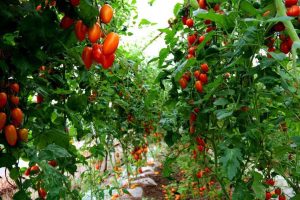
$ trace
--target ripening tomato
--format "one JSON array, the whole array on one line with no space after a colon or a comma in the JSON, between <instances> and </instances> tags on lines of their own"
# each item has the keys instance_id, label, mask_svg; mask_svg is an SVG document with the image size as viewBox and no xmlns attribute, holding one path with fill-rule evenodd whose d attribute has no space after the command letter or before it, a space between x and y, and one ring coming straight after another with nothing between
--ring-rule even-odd
<instances>
[{"instance_id":1,"label":"ripening tomato","mask_svg":"<svg viewBox=\"0 0 300 200\"><path fill-rule=\"evenodd\" d=\"M108 4L106 4L102 6L100 10L100 16L101 22L106 23L104 24L108 24L111 20L113 16L113 11L112 7Z\"/></svg>"},{"instance_id":2,"label":"ripening tomato","mask_svg":"<svg viewBox=\"0 0 300 200\"><path fill-rule=\"evenodd\" d=\"M296 17L300 15L300 9L298 5L294 5L287 9L287 13L286 11L287 16L292 16Z\"/></svg>"},{"instance_id":3,"label":"ripening tomato","mask_svg":"<svg viewBox=\"0 0 300 200\"><path fill-rule=\"evenodd\" d=\"M13 91L11 92L18 93L20 88L18 83L12 83L11 85L10 83L10 89Z\"/></svg>"},{"instance_id":4,"label":"ripening tomato","mask_svg":"<svg viewBox=\"0 0 300 200\"><path fill-rule=\"evenodd\" d=\"M194 71L194 77L197 79L199 79L199 75L202 73L198 70Z\"/></svg>"},{"instance_id":5,"label":"ripening tomato","mask_svg":"<svg viewBox=\"0 0 300 200\"><path fill-rule=\"evenodd\" d=\"M93 44L92 49L92 53L93 61L94 59L97 63L102 64L103 62L102 46L102 44L99 44L95 43L96 44Z\"/></svg>"},{"instance_id":6,"label":"ripening tomato","mask_svg":"<svg viewBox=\"0 0 300 200\"><path fill-rule=\"evenodd\" d=\"M197 35L195 34L191 34L193 35L189 35L187 38L188 42L189 45L193 45L196 41L197 39Z\"/></svg>"},{"instance_id":7,"label":"ripening tomato","mask_svg":"<svg viewBox=\"0 0 300 200\"><path fill-rule=\"evenodd\" d=\"M4 132L5 130L5 136L7 143L11 146L15 146L17 142L17 134L15 126L10 124L11 125L8 125L6 126Z\"/></svg>"},{"instance_id":8,"label":"ripening tomato","mask_svg":"<svg viewBox=\"0 0 300 200\"><path fill-rule=\"evenodd\" d=\"M206 63L202 63L204 64L201 64L200 68L201 66L201 70L203 73L207 73L209 70L208 64Z\"/></svg>"},{"instance_id":9,"label":"ripening tomato","mask_svg":"<svg viewBox=\"0 0 300 200\"><path fill-rule=\"evenodd\" d=\"M15 96L11 96L10 98L10 102L14 105L17 106L19 103L19 97Z\"/></svg>"},{"instance_id":10,"label":"ripening tomato","mask_svg":"<svg viewBox=\"0 0 300 200\"><path fill-rule=\"evenodd\" d=\"M298 2L298 0L285 0L285 5L286 7L290 7L297 4Z\"/></svg>"},{"instance_id":11,"label":"ripening tomato","mask_svg":"<svg viewBox=\"0 0 300 200\"><path fill-rule=\"evenodd\" d=\"M41 188L39 188L38 191L39 197L42 199L46 199L47 193L45 189Z\"/></svg>"},{"instance_id":12,"label":"ripening tomato","mask_svg":"<svg viewBox=\"0 0 300 200\"><path fill-rule=\"evenodd\" d=\"M188 83L186 79L184 78L180 78L179 83L182 89L185 89L186 88Z\"/></svg>"},{"instance_id":13,"label":"ripening tomato","mask_svg":"<svg viewBox=\"0 0 300 200\"><path fill-rule=\"evenodd\" d=\"M275 190L275 194L280 195L281 193L281 189L280 188L276 188Z\"/></svg>"},{"instance_id":14,"label":"ripening tomato","mask_svg":"<svg viewBox=\"0 0 300 200\"><path fill-rule=\"evenodd\" d=\"M106 69L110 68L113 64L115 59L115 54L111 54L109 55L103 55L102 67L105 69Z\"/></svg>"},{"instance_id":15,"label":"ripening tomato","mask_svg":"<svg viewBox=\"0 0 300 200\"><path fill-rule=\"evenodd\" d=\"M100 169L100 165L98 164L96 164L95 167L96 170L99 170Z\"/></svg>"},{"instance_id":16,"label":"ripening tomato","mask_svg":"<svg viewBox=\"0 0 300 200\"><path fill-rule=\"evenodd\" d=\"M74 24L74 19L71 18L65 15L62 19L60 23L60 27L64 29L68 29L71 25L72 27L73 22Z\"/></svg>"},{"instance_id":17,"label":"ripening tomato","mask_svg":"<svg viewBox=\"0 0 300 200\"><path fill-rule=\"evenodd\" d=\"M75 7L79 5L80 4L80 0L70 0L71 5Z\"/></svg>"},{"instance_id":18,"label":"ripening tomato","mask_svg":"<svg viewBox=\"0 0 300 200\"><path fill-rule=\"evenodd\" d=\"M285 195L281 194L280 196L279 194L278 200L286 200L286 199Z\"/></svg>"},{"instance_id":19,"label":"ripening tomato","mask_svg":"<svg viewBox=\"0 0 300 200\"><path fill-rule=\"evenodd\" d=\"M207 7L206 0L199 0L198 3L200 8L203 9L207 9Z\"/></svg>"},{"instance_id":20,"label":"ripening tomato","mask_svg":"<svg viewBox=\"0 0 300 200\"><path fill-rule=\"evenodd\" d=\"M100 23L95 23L93 26L88 29L88 38L92 44L93 43L94 43L98 41L98 38L99 40L102 34L101 28L99 24Z\"/></svg>"},{"instance_id":21,"label":"ripening tomato","mask_svg":"<svg viewBox=\"0 0 300 200\"><path fill-rule=\"evenodd\" d=\"M83 50L82 55L82 59L86 69L89 70L92 64L92 47L90 47L86 46Z\"/></svg>"},{"instance_id":22,"label":"ripening tomato","mask_svg":"<svg viewBox=\"0 0 300 200\"><path fill-rule=\"evenodd\" d=\"M196 90L200 93L204 92L203 91L203 89L201 81L197 80L199 81L196 81L195 86Z\"/></svg>"},{"instance_id":23,"label":"ripening tomato","mask_svg":"<svg viewBox=\"0 0 300 200\"><path fill-rule=\"evenodd\" d=\"M7 103L7 94L5 92L1 92L0 95L0 109L4 107Z\"/></svg>"},{"instance_id":24,"label":"ripening tomato","mask_svg":"<svg viewBox=\"0 0 300 200\"><path fill-rule=\"evenodd\" d=\"M85 39L88 29L88 27L84 24L82 20L78 20L75 25L75 34L76 36L79 41L83 41Z\"/></svg>"},{"instance_id":25,"label":"ripening tomato","mask_svg":"<svg viewBox=\"0 0 300 200\"><path fill-rule=\"evenodd\" d=\"M194 26L194 22L193 19L190 18L186 20L186 25L190 28Z\"/></svg>"},{"instance_id":26,"label":"ripening tomato","mask_svg":"<svg viewBox=\"0 0 300 200\"><path fill-rule=\"evenodd\" d=\"M119 35L113 32L112 32L108 34L104 41L103 46L103 53L104 55L108 55L113 54L116 50L118 46L119 42Z\"/></svg>"},{"instance_id":27,"label":"ripening tomato","mask_svg":"<svg viewBox=\"0 0 300 200\"><path fill-rule=\"evenodd\" d=\"M200 36L198 41L200 42L198 43L202 43L205 39L205 36L203 34L202 36Z\"/></svg>"},{"instance_id":28,"label":"ripening tomato","mask_svg":"<svg viewBox=\"0 0 300 200\"><path fill-rule=\"evenodd\" d=\"M0 132L2 130L6 123L7 117L6 113L2 112L0 112Z\"/></svg>"},{"instance_id":29,"label":"ripening tomato","mask_svg":"<svg viewBox=\"0 0 300 200\"><path fill-rule=\"evenodd\" d=\"M18 131L18 138L20 141L27 142L28 140L28 129L24 128L20 129Z\"/></svg>"},{"instance_id":30,"label":"ripening tomato","mask_svg":"<svg viewBox=\"0 0 300 200\"><path fill-rule=\"evenodd\" d=\"M22 123L23 117L23 113L21 109L19 108L14 108L11 112L12 123L16 126L18 126Z\"/></svg>"},{"instance_id":31,"label":"ripening tomato","mask_svg":"<svg viewBox=\"0 0 300 200\"><path fill-rule=\"evenodd\" d=\"M201 73L199 76L199 80L200 80L202 84L204 84L208 83L208 81L207 74Z\"/></svg>"}]
</instances>

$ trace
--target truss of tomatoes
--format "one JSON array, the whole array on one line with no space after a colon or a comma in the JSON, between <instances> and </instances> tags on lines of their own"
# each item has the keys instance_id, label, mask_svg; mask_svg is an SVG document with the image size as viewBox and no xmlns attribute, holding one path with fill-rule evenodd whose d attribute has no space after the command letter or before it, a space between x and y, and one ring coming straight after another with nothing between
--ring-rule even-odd
<instances>
[{"instance_id":1,"label":"truss of tomatoes","mask_svg":"<svg viewBox=\"0 0 300 200\"><path fill-rule=\"evenodd\" d=\"M28 129L24 128L21 128L23 119L23 114L22 110L18 107L19 105L19 98L17 95L19 92L20 88L18 83L14 83L6 84L8 83L3 83L1 87L0 98L0 132L4 132L4 136L7 142L10 146L16 146L18 141L27 142L28 140Z\"/></svg>"}]
</instances>

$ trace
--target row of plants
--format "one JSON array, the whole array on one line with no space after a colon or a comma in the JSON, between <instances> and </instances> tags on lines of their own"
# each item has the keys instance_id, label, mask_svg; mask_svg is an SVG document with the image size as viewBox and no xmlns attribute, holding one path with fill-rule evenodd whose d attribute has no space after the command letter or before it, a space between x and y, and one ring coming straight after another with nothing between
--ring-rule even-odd
<instances>
[{"instance_id":1,"label":"row of plants","mask_svg":"<svg viewBox=\"0 0 300 200\"><path fill-rule=\"evenodd\" d=\"M160 50L159 56L151 61L157 61L161 73L156 77L162 88L167 91L169 97L165 104L160 125L164 130L166 143L171 147L164 164L164 176L181 178L168 187L165 192L165 199L203 199L266 199L277 198L281 200L289 198L298 199L300 194L299 151L299 56L299 8L298 1L281 0L267 1L259 1L185 0L183 4L177 4L173 10L176 18L170 21L170 27L159 30L164 33L167 47ZM293 192L293 196L286 196L283 189L279 187L276 181L278 176L283 177Z\"/></svg>"}]
</instances>

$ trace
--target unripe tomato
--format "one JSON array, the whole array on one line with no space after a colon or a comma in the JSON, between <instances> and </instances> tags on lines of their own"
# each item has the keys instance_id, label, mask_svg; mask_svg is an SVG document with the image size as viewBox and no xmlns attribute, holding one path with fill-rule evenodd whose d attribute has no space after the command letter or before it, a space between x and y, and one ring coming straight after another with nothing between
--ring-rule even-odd
<instances>
[{"instance_id":1,"label":"unripe tomato","mask_svg":"<svg viewBox=\"0 0 300 200\"><path fill-rule=\"evenodd\" d=\"M5 136L7 143L11 146L15 146L17 142L17 134L16 129L14 125L7 125L5 128Z\"/></svg>"},{"instance_id":2,"label":"unripe tomato","mask_svg":"<svg viewBox=\"0 0 300 200\"><path fill-rule=\"evenodd\" d=\"M297 4L298 2L298 0L285 0L285 5L286 7L290 7Z\"/></svg>"},{"instance_id":3,"label":"unripe tomato","mask_svg":"<svg viewBox=\"0 0 300 200\"><path fill-rule=\"evenodd\" d=\"M200 8L203 9L207 9L207 7L206 0L199 0L198 3Z\"/></svg>"},{"instance_id":4,"label":"unripe tomato","mask_svg":"<svg viewBox=\"0 0 300 200\"><path fill-rule=\"evenodd\" d=\"M204 64L201 64L200 68L201 66L201 70L203 73L207 73L209 70L208 64L206 63L202 63Z\"/></svg>"},{"instance_id":5,"label":"unripe tomato","mask_svg":"<svg viewBox=\"0 0 300 200\"><path fill-rule=\"evenodd\" d=\"M79 5L80 4L80 0L70 0L71 5L75 7Z\"/></svg>"},{"instance_id":6,"label":"unripe tomato","mask_svg":"<svg viewBox=\"0 0 300 200\"><path fill-rule=\"evenodd\" d=\"M200 80L202 84L204 84L208 83L208 81L207 74L201 73L199 76L199 80Z\"/></svg>"},{"instance_id":7,"label":"unripe tomato","mask_svg":"<svg viewBox=\"0 0 300 200\"><path fill-rule=\"evenodd\" d=\"M108 34L104 41L103 46L103 53L104 55L108 55L113 54L116 50L118 46L119 42L119 35L113 32L112 32Z\"/></svg>"},{"instance_id":8,"label":"unripe tomato","mask_svg":"<svg viewBox=\"0 0 300 200\"><path fill-rule=\"evenodd\" d=\"M186 88L188 83L186 79L184 78L180 78L179 83L182 89L185 89Z\"/></svg>"},{"instance_id":9,"label":"unripe tomato","mask_svg":"<svg viewBox=\"0 0 300 200\"><path fill-rule=\"evenodd\" d=\"M85 39L88 29L88 27L84 24L82 20L78 20L75 25L75 34L76 36L79 41L83 41Z\"/></svg>"},{"instance_id":10,"label":"unripe tomato","mask_svg":"<svg viewBox=\"0 0 300 200\"><path fill-rule=\"evenodd\" d=\"M196 90L200 93L204 92L203 91L203 89L201 81L197 80L199 81L196 81L195 86Z\"/></svg>"},{"instance_id":11,"label":"unripe tomato","mask_svg":"<svg viewBox=\"0 0 300 200\"><path fill-rule=\"evenodd\" d=\"M115 54L111 54L109 55L103 55L102 67L105 69L106 69L110 68L113 64L115 59Z\"/></svg>"},{"instance_id":12,"label":"unripe tomato","mask_svg":"<svg viewBox=\"0 0 300 200\"><path fill-rule=\"evenodd\" d=\"M102 64L103 62L102 46L102 44L99 44L95 43L94 45L93 43L92 52L92 56L93 58L97 63Z\"/></svg>"},{"instance_id":13,"label":"unripe tomato","mask_svg":"<svg viewBox=\"0 0 300 200\"><path fill-rule=\"evenodd\" d=\"M18 138L20 141L27 142L28 140L28 129L24 128L20 129L18 131Z\"/></svg>"},{"instance_id":14,"label":"unripe tomato","mask_svg":"<svg viewBox=\"0 0 300 200\"><path fill-rule=\"evenodd\" d=\"M18 93L20 88L18 83L12 83L11 85L10 83L10 88L14 93Z\"/></svg>"},{"instance_id":15,"label":"unripe tomato","mask_svg":"<svg viewBox=\"0 0 300 200\"><path fill-rule=\"evenodd\" d=\"M0 132L2 130L6 123L7 117L6 113L2 112L0 112Z\"/></svg>"},{"instance_id":16,"label":"unripe tomato","mask_svg":"<svg viewBox=\"0 0 300 200\"><path fill-rule=\"evenodd\" d=\"M190 18L186 20L186 25L190 28L194 26L194 22L193 19Z\"/></svg>"},{"instance_id":17,"label":"unripe tomato","mask_svg":"<svg viewBox=\"0 0 300 200\"><path fill-rule=\"evenodd\" d=\"M60 27L64 29L68 29L71 25L72 27L73 22L74 24L74 19L71 18L65 15L62 19L60 23Z\"/></svg>"},{"instance_id":18,"label":"unripe tomato","mask_svg":"<svg viewBox=\"0 0 300 200\"><path fill-rule=\"evenodd\" d=\"M190 45L192 45L196 42L197 38L196 34L192 34L194 35L189 35L187 38L189 46Z\"/></svg>"},{"instance_id":19,"label":"unripe tomato","mask_svg":"<svg viewBox=\"0 0 300 200\"><path fill-rule=\"evenodd\" d=\"M11 103L16 106L19 104L19 97L15 96L11 96L10 99Z\"/></svg>"},{"instance_id":20,"label":"unripe tomato","mask_svg":"<svg viewBox=\"0 0 300 200\"><path fill-rule=\"evenodd\" d=\"M94 43L98 41L98 39L100 39L102 33L99 23L95 23L93 26L88 29L88 38L92 44L93 43Z\"/></svg>"},{"instance_id":21,"label":"unripe tomato","mask_svg":"<svg viewBox=\"0 0 300 200\"><path fill-rule=\"evenodd\" d=\"M86 69L89 70L92 64L92 47L90 47L86 46L83 50L82 55L82 59L84 63Z\"/></svg>"},{"instance_id":22,"label":"unripe tomato","mask_svg":"<svg viewBox=\"0 0 300 200\"><path fill-rule=\"evenodd\" d=\"M295 5L291 6L291 7L287 9L287 14L286 12L287 16L294 16L295 17L299 16L300 12L300 9L298 5Z\"/></svg>"},{"instance_id":23,"label":"unripe tomato","mask_svg":"<svg viewBox=\"0 0 300 200\"><path fill-rule=\"evenodd\" d=\"M6 105L7 101L7 94L5 92L1 92L0 95L0 109L4 107Z\"/></svg>"},{"instance_id":24,"label":"unripe tomato","mask_svg":"<svg viewBox=\"0 0 300 200\"><path fill-rule=\"evenodd\" d=\"M18 126L22 123L23 117L23 113L21 109L19 108L14 108L11 112L12 123L16 126Z\"/></svg>"},{"instance_id":25,"label":"unripe tomato","mask_svg":"<svg viewBox=\"0 0 300 200\"><path fill-rule=\"evenodd\" d=\"M41 188L38 190L39 197L42 199L46 199L47 193L45 189Z\"/></svg>"},{"instance_id":26,"label":"unripe tomato","mask_svg":"<svg viewBox=\"0 0 300 200\"><path fill-rule=\"evenodd\" d=\"M113 11L112 7L108 4L106 4L102 6L100 10L100 16L101 22L106 23L104 24L108 24L111 20L113 16Z\"/></svg>"}]
</instances>

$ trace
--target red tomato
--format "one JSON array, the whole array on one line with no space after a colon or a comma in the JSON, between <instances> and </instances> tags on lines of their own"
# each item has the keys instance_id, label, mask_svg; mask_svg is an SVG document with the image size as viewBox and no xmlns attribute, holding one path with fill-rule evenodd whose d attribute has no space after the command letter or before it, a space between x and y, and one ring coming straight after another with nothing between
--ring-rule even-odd
<instances>
[{"instance_id":1,"label":"red tomato","mask_svg":"<svg viewBox=\"0 0 300 200\"><path fill-rule=\"evenodd\" d=\"M198 3L200 8L203 9L207 9L207 7L206 0L199 0Z\"/></svg>"},{"instance_id":2,"label":"red tomato","mask_svg":"<svg viewBox=\"0 0 300 200\"><path fill-rule=\"evenodd\" d=\"M198 144L198 145L205 146L206 144L204 140L202 138L198 137L197 136L196 141Z\"/></svg>"},{"instance_id":3,"label":"red tomato","mask_svg":"<svg viewBox=\"0 0 300 200\"><path fill-rule=\"evenodd\" d=\"M297 4L298 2L298 0L285 0L285 5L286 7L290 7Z\"/></svg>"},{"instance_id":4,"label":"red tomato","mask_svg":"<svg viewBox=\"0 0 300 200\"><path fill-rule=\"evenodd\" d=\"M203 89L201 81L196 81L195 86L196 90L200 93L204 92L203 91Z\"/></svg>"},{"instance_id":5,"label":"red tomato","mask_svg":"<svg viewBox=\"0 0 300 200\"><path fill-rule=\"evenodd\" d=\"M281 189L280 188L276 188L275 190L275 194L280 195L281 193Z\"/></svg>"},{"instance_id":6,"label":"red tomato","mask_svg":"<svg viewBox=\"0 0 300 200\"><path fill-rule=\"evenodd\" d=\"M198 48L196 46L192 46L194 47L190 47L188 50L188 53L194 55L195 57L195 50Z\"/></svg>"},{"instance_id":7,"label":"red tomato","mask_svg":"<svg viewBox=\"0 0 300 200\"><path fill-rule=\"evenodd\" d=\"M209 70L208 64L206 63L202 64L200 65L202 66L200 66L203 73L207 73Z\"/></svg>"},{"instance_id":8,"label":"red tomato","mask_svg":"<svg viewBox=\"0 0 300 200\"><path fill-rule=\"evenodd\" d=\"M3 92L1 92L0 95L0 109L4 107L6 105L7 101L7 94Z\"/></svg>"},{"instance_id":9,"label":"red tomato","mask_svg":"<svg viewBox=\"0 0 300 200\"><path fill-rule=\"evenodd\" d=\"M184 78L180 78L179 83L182 89L185 89L187 87L188 83L186 79Z\"/></svg>"},{"instance_id":10,"label":"red tomato","mask_svg":"<svg viewBox=\"0 0 300 200\"><path fill-rule=\"evenodd\" d=\"M100 10L100 16L101 22L106 23L104 24L108 24L111 20L113 16L113 11L112 7L108 4L106 4L102 6Z\"/></svg>"},{"instance_id":11,"label":"red tomato","mask_svg":"<svg viewBox=\"0 0 300 200\"><path fill-rule=\"evenodd\" d=\"M18 93L20 88L18 83L12 83L11 85L10 83L10 88L14 93Z\"/></svg>"},{"instance_id":12,"label":"red tomato","mask_svg":"<svg viewBox=\"0 0 300 200\"><path fill-rule=\"evenodd\" d=\"M190 45L192 45L196 42L197 38L196 34L192 34L194 35L189 35L187 38L189 46Z\"/></svg>"},{"instance_id":13,"label":"red tomato","mask_svg":"<svg viewBox=\"0 0 300 200\"><path fill-rule=\"evenodd\" d=\"M95 23L93 26L88 29L88 39L89 39L91 43L93 43L97 42L98 39L100 39L102 33L99 23Z\"/></svg>"},{"instance_id":14,"label":"red tomato","mask_svg":"<svg viewBox=\"0 0 300 200\"><path fill-rule=\"evenodd\" d=\"M204 24L208 25L211 24L211 20L204 20Z\"/></svg>"},{"instance_id":15,"label":"red tomato","mask_svg":"<svg viewBox=\"0 0 300 200\"><path fill-rule=\"evenodd\" d=\"M6 123L7 117L6 113L2 112L0 112L0 132L2 130Z\"/></svg>"},{"instance_id":16,"label":"red tomato","mask_svg":"<svg viewBox=\"0 0 300 200\"><path fill-rule=\"evenodd\" d=\"M271 47L273 47L275 42L275 39L272 37L268 37L270 38L266 39L266 46Z\"/></svg>"},{"instance_id":17,"label":"red tomato","mask_svg":"<svg viewBox=\"0 0 300 200\"><path fill-rule=\"evenodd\" d=\"M29 176L30 174L30 168L27 168L24 173L25 176Z\"/></svg>"},{"instance_id":18,"label":"red tomato","mask_svg":"<svg viewBox=\"0 0 300 200\"><path fill-rule=\"evenodd\" d=\"M185 57L188 59L194 58L195 56L191 54L189 54Z\"/></svg>"},{"instance_id":19,"label":"red tomato","mask_svg":"<svg viewBox=\"0 0 300 200\"><path fill-rule=\"evenodd\" d=\"M48 161L48 164L52 166L52 167L56 167L58 165L56 160L52 160Z\"/></svg>"},{"instance_id":20,"label":"red tomato","mask_svg":"<svg viewBox=\"0 0 300 200\"><path fill-rule=\"evenodd\" d=\"M15 146L17 142L17 133L16 129L14 125L7 125L5 128L5 136L7 143L11 146Z\"/></svg>"},{"instance_id":21,"label":"red tomato","mask_svg":"<svg viewBox=\"0 0 300 200\"><path fill-rule=\"evenodd\" d=\"M197 79L199 79L199 75L202 73L198 70L197 69L194 73L194 77Z\"/></svg>"},{"instance_id":22,"label":"red tomato","mask_svg":"<svg viewBox=\"0 0 300 200\"><path fill-rule=\"evenodd\" d=\"M14 108L11 112L12 123L17 126L21 125L23 118L23 113L21 109L19 108Z\"/></svg>"},{"instance_id":23,"label":"red tomato","mask_svg":"<svg viewBox=\"0 0 300 200\"><path fill-rule=\"evenodd\" d=\"M280 48L281 52L285 53L285 54L289 53L289 52L291 49L286 41L282 42L281 41Z\"/></svg>"},{"instance_id":24,"label":"red tomato","mask_svg":"<svg viewBox=\"0 0 300 200\"><path fill-rule=\"evenodd\" d=\"M104 69L108 69L109 68L113 65L115 58L115 54L112 54L108 55L103 55L103 59L102 66Z\"/></svg>"},{"instance_id":25,"label":"red tomato","mask_svg":"<svg viewBox=\"0 0 300 200\"><path fill-rule=\"evenodd\" d=\"M199 108L195 108L192 110L196 113L199 113L200 111L200 109Z\"/></svg>"},{"instance_id":26,"label":"red tomato","mask_svg":"<svg viewBox=\"0 0 300 200\"><path fill-rule=\"evenodd\" d=\"M85 39L88 29L88 27L84 24L82 20L78 20L75 25L75 34L76 36L79 41L83 41Z\"/></svg>"},{"instance_id":27,"label":"red tomato","mask_svg":"<svg viewBox=\"0 0 300 200\"><path fill-rule=\"evenodd\" d=\"M291 6L291 7L287 9L287 14L286 12L287 16L294 16L295 17L299 16L300 12L300 9L298 5L295 5Z\"/></svg>"},{"instance_id":28,"label":"red tomato","mask_svg":"<svg viewBox=\"0 0 300 200\"><path fill-rule=\"evenodd\" d=\"M186 24L186 22L188 18L186 17L188 16L183 16L182 18L182 22L185 26Z\"/></svg>"},{"instance_id":29,"label":"red tomato","mask_svg":"<svg viewBox=\"0 0 300 200\"><path fill-rule=\"evenodd\" d=\"M207 27L206 32L207 33L213 31L211 30L215 30L215 27L211 26L209 27Z\"/></svg>"},{"instance_id":30,"label":"red tomato","mask_svg":"<svg viewBox=\"0 0 300 200\"><path fill-rule=\"evenodd\" d=\"M201 170L199 171L198 172L196 176L198 177L196 178L202 178L203 174L203 171Z\"/></svg>"},{"instance_id":31,"label":"red tomato","mask_svg":"<svg viewBox=\"0 0 300 200\"><path fill-rule=\"evenodd\" d=\"M203 152L205 149L205 147L201 145L198 145L197 148L200 152Z\"/></svg>"},{"instance_id":32,"label":"red tomato","mask_svg":"<svg viewBox=\"0 0 300 200\"><path fill-rule=\"evenodd\" d=\"M189 131L191 134L195 133L195 128L197 128L193 125L191 125L189 129Z\"/></svg>"},{"instance_id":33,"label":"red tomato","mask_svg":"<svg viewBox=\"0 0 300 200\"><path fill-rule=\"evenodd\" d=\"M92 56L95 61L100 64L102 64L103 60L102 48L102 44L99 44L95 43L94 45L93 43L92 52Z\"/></svg>"},{"instance_id":34,"label":"red tomato","mask_svg":"<svg viewBox=\"0 0 300 200\"><path fill-rule=\"evenodd\" d=\"M190 18L186 20L186 25L191 28L192 27L194 26L194 22L193 19Z\"/></svg>"},{"instance_id":35,"label":"red tomato","mask_svg":"<svg viewBox=\"0 0 300 200\"><path fill-rule=\"evenodd\" d=\"M285 29L285 27L283 23L281 22L276 23L273 27L274 31L279 32L286 30Z\"/></svg>"},{"instance_id":36,"label":"red tomato","mask_svg":"<svg viewBox=\"0 0 300 200\"><path fill-rule=\"evenodd\" d=\"M74 19L71 18L65 15L62 19L60 23L60 27L64 29L68 29L71 25L72 27L73 22L74 24Z\"/></svg>"},{"instance_id":37,"label":"red tomato","mask_svg":"<svg viewBox=\"0 0 300 200\"><path fill-rule=\"evenodd\" d=\"M39 172L40 170L38 166L36 165L35 165L30 168L31 174L35 174Z\"/></svg>"},{"instance_id":38,"label":"red tomato","mask_svg":"<svg viewBox=\"0 0 300 200\"><path fill-rule=\"evenodd\" d=\"M204 84L208 83L208 81L207 74L201 73L199 76L199 80L200 80L202 84Z\"/></svg>"},{"instance_id":39,"label":"red tomato","mask_svg":"<svg viewBox=\"0 0 300 200\"><path fill-rule=\"evenodd\" d=\"M119 42L119 35L113 32L112 32L108 34L104 41L103 46L103 53L104 55L108 55L113 54L116 50L118 46Z\"/></svg>"},{"instance_id":40,"label":"red tomato","mask_svg":"<svg viewBox=\"0 0 300 200\"><path fill-rule=\"evenodd\" d=\"M86 46L83 50L82 55L82 59L84 63L86 69L89 70L92 64L92 47L90 47Z\"/></svg>"},{"instance_id":41,"label":"red tomato","mask_svg":"<svg viewBox=\"0 0 300 200\"><path fill-rule=\"evenodd\" d=\"M79 5L80 4L80 0L70 0L71 5L75 7Z\"/></svg>"},{"instance_id":42,"label":"red tomato","mask_svg":"<svg viewBox=\"0 0 300 200\"><path fill-rule=\"evenodd\" d=\"M205 36L203 34L202 36L200 36L198 41L200 42L198 43L202 43L205 39Z\"/></svg>"},{"instance_id":43,"label":"red tomato","mask_svg":"<svg viewBox=\"0 0 300 200\"><path fill-rule=\"evenodd\" d=\"M267 179L265 182L267 185L274 186L275 182L273 179Z\"/></svg>"},{"instance_id":44,"label":"red tomato","mask_svg":"<svg viewBox=\"0 0 300 200\"><path fill-rule=\"evenodd\" d=\"M265 197L266 200L270 200L272 196L273 195L269 192L266 192Z\"/></svg>"},{"instance_id":45,"label":"red tomato","mask_svg":"<svg viewBox=\"0 0 300 200\"><path fill-rule=\"evenodd\" d=\"M16 106L19 104L19 97L15 96L11 96L10 99L11 103Z\"/></svg>"},{"instance_id":46,"label":"red tomato","mask_svg":"<svg viewBox=\"0 0 300 200\"><path fill-rule=\"evenodd\" d=\"M44 100L42 95L40 94L39 93L36 97L36 103L38 103L39 104L43 102L43 100Z\"/></svg>"},{"instance_id":47,"label":"red tomato","mask_svg":"<svg viewBox=\"0 0 300 200\"><path fill-rule=\"evenodd\" d=\"M41 188L38 190L39 197L42 199L46 199L47 193L45 189Z\"/></svg>"},{"instance_id":48,"label":"red tomato","mask_svg":"<svg viewBox=\"0 0 300 200\"><path fill-rule=\"evenodd\" d=\"M189 118L190 124L194 124L192 123L195 122L197 118L197 115L193 112L191 112L190 115L190 120Z\"/></svg>"},{"instance_id":49,"label":"red tomato","mask_svg":"<svg viewBox=\"0 0 300 200\"><path fill-rule=\"evenodd\" d=\"M285 195L281 194L283 195L279 195L278 200L286 200L286 199Z\"/></svg>"},{"instance_id":50,"label":"red tomato","mask_svg":"<svg viewBox=\"0 0 300 200\"><path fill-rule=\"evenodd\" d=\"M215 12L220 11L220 5L218 4L216 4L213 9L214 9Z\"/></svg>"}]
</instances>

